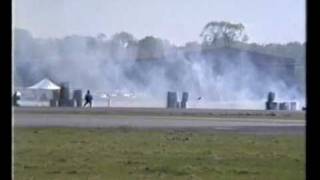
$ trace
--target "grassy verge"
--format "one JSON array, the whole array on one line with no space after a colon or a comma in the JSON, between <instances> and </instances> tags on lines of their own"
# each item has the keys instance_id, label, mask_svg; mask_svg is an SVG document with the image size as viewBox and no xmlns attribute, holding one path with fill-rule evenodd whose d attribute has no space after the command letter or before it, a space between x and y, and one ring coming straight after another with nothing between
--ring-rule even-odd
<instances>
[{"instance_id":1,"label":"grassy verge","mask_svg":"<svg viewBox=\"0 0 320 180\"><path fill-rule=\"evenodd\" d=\"M66 128L14 128L14 176L16 180L29 179L37 179L41 180L48 179L66 180L79 179L181 179L235 179L239 180L258 179L288 179L292 180L299 179L304 179L305 155L304 142L304 135L244 135L224 133L161 131L149 131L122 129L88 129Z\"/></svg>"}]
</instances>

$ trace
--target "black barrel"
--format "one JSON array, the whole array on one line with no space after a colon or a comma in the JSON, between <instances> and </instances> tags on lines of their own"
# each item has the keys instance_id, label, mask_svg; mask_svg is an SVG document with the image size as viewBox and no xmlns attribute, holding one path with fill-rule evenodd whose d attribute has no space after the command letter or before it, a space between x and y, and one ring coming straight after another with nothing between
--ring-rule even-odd
<instances>
[{"instance_id":1,"label":"black barrel","mask_svg":"<svg viewBox=\"0 0 320 180\"><path fill-rule=\"evenodd\" d=\"M66 83L61 83L61 86L59 100L59 106L69 106L70 103L69 102L70 95L69 92L69 83L68 83L64 82Z\"/></svg>"},{"instance_id":2,"label":"black barrel","mask_svg":"<svg viewBox=\"0 0 320 180\"><path fill-rule=\"evenodd\" d=\"M168 92L167 95L167 108L176 108L178 103L177 100L177 93L175 92Z\"/></svg>"},{"instance_id":3,"label":"black barrel","mask_svg":"<svg viewBox=\"0 0 320 180\"><path fill-rule=\"evenodd\" d=\"M268 97L267 101L269 102L273 102L275 99L275 93L273 92L270 92L268 93Z\"/></svg>"},{"instance_id":4,"label":"black barrel","mask_svg":"<svg viewBox=\"0 0 320 180\"><path fill-rule=\"evenodd\" d=\"M275 102L271 102L267 101L266 104L266 110L277 110L278 108L278 103Z\"/></svg>"},{"instance_id":5,"label":"black barrel","mask_svg":"<svg viewBox=\"0 0 320 180\"><path fill-rule=\"evenodd\" d=\"M77 107L81 107L82 105L82 90L78 89L76 90L74 90L73 93L73 100L75 100L76 104Z\"/></svg>"},{"instance_id":6,"label":"black barrel","mask_svg":"<svg viewBox=\"0 0 320 180\"><path fill-rule=\"evenodd\" d=\"M190 95L186 92L183 92L182 95L182 102L187 102L188 101L188 97Z\"/></svg>"},{"instance_id":7,"label":"black barrel","mask_svg":"<svg viewBox=\"0 0 320 180\"><path fill-rule=\"evenodd\" d=\"M279 104L279 110L289 110L289 106L288 103L284 102L283 102Z\"/></svg>"},{"instance_id":8,"label":"black barrel","mask_svg":"<svg viewBox=\"0 0 320 180\"><path fill-rule=\"evenodd\" d=\"M16 91L13 96L13 105L15 106L19 106L18 101L19 99L20 101L20 95L19 97Z\"/></svg>"},{"instance_id":9,"label":"black barrel","mask_svg":"<svg viewBox=\"0 0 320 180\"><path fill-rule=\"evenodd\" d=\"M182 98L180 108L185 109L187 107L187 103L189 94L187 92L183 92L182 94Z\"/></svg>"},{"instance_id":10,"label":"black barrel","mask_svg":"<svg viewBox=\"0 0 320 180\"><path fill-rule=\"evenodd\" d=\"M61 84L61 89L60 94L61 96L60 97L65 100L71 99L70 98L70 94L69 83L65 83L67 82Z\"/></svg>"}]
</instances>

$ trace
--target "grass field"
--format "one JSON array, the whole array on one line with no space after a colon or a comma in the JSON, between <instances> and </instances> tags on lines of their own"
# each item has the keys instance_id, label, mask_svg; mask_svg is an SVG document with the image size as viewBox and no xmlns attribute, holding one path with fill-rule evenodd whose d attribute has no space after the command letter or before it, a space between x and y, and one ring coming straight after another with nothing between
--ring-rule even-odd
<instances>
[{"instance_id":1,"label":"grass field","mask_svg":"<svg viewBox=\"0 0 320 180\"><path fill-rule=\"evenodd\" d=\"M113 129L89 129L67 128L14 128L14 179L19 180L36 179L40 180L53 179L60 180L103 179L179 179L183 180L192 179L233 179L240 180L257 179L274 180L278 179L285 180L305 179L305 137L301 135L258 135L200 132L186 132L169 130L165 131L137 130L121 128Z\"/></svg>"}]
</instances>

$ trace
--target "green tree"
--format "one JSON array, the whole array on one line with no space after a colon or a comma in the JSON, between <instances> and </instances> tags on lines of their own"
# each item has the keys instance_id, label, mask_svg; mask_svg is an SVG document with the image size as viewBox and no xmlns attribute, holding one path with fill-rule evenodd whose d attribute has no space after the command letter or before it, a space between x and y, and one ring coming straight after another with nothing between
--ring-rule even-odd
<instances>
[{"instance_id":1,"label":"green tree","mask_svg":"<svg viewBox=\"0 0 320 180\"><path fill-rule=\"evenodd\" d=\"M207 23L203 29L200 35L203 39L203 44L206 46L215 46L220 45L228 47L230 47L234 41L242 41L244 42L248 40L248 36L244 33L244 29L245 29L244 25L240 23L238 24L234 24L229 22L223 21L213 21L208 23Z\"/></svg>"},{"instance_id":2,"label":"green tree","mask_svg":"<svg viewBox=\"0 0 320 180\"><path fill-rule=\"evenodd\" d=\"M136 41L133 35L129 33L125 32L119 32L121 33L117 33L113 35L111 39L112 43L116 44L124 48L128 47L130 45L134 44L135 40Z\"/></svg>"},{"instance_id":3,"label":"green tree","mask_svg":"<svg viewBox=\"0 0 320 180\"><path fill-rule=\"evenodd\" d=\"M138 44L138 59L159 59L164 57L164 45L162 40L154 37L152 36L147 36L139 41Z\"/></svg>"},{"instance_id":4,"label":"green tree","mask_svg":"<svg viewBox=\"0 0 320 180\"><path fill-rule=\"evenodd\" d=\"M134 50L135 50L137 43L137 42L133 35L129 33L125 32L115 33L111 38L111 41L110 46L111 44L109 51L112 57L119 60L122 59L126 59L130 57L128 56L132 56Z\"/></svg>"}]
</instances>

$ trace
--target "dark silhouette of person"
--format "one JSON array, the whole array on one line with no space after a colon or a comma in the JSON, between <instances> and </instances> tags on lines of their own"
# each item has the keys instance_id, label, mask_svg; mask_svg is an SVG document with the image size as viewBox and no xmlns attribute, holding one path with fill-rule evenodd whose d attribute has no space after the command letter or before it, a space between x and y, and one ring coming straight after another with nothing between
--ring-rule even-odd
<instances>
[{"instance_id":1,"label":"dark silhouette of person","mask_svg":"<svg viewBox=\"0 0 320 180\"><path fill-rule=\"evenodd\" d=\"M88 103L91 109L92 106L92 102L93 98L92 95L91 95L89 90L87 90L87 92L85 96L85 101L84 106L85 108Z\"/></svg>"}]
</instances>

